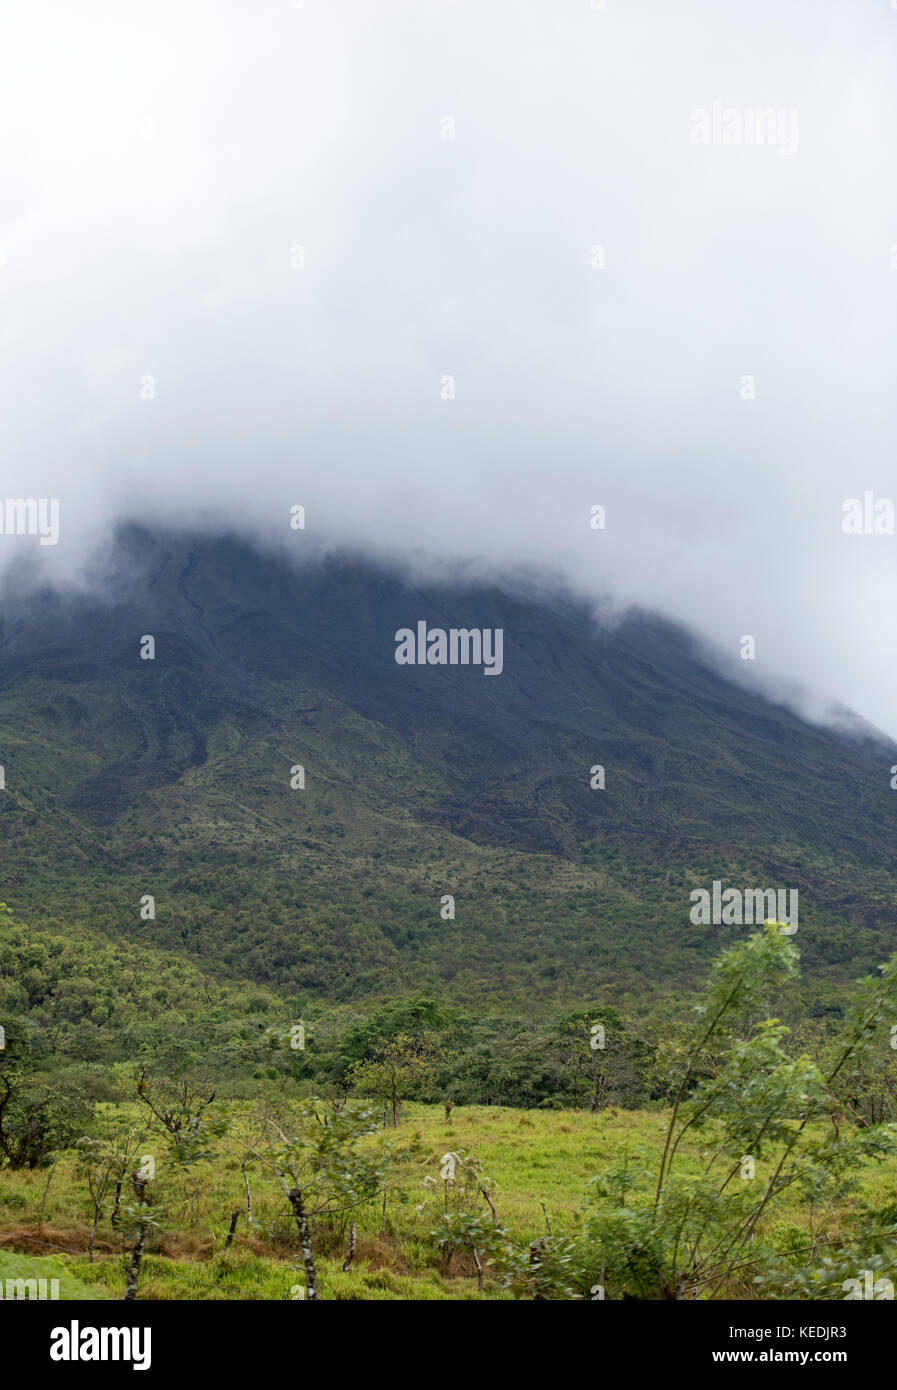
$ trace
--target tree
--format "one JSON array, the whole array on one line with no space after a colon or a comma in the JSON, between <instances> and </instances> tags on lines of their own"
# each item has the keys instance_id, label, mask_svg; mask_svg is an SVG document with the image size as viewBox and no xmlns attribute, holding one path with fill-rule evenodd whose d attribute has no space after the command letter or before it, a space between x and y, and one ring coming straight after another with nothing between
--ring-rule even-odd
<instances>
[{"instance_id":1,"label":"tree","mask_svg":"<svg viewBox=\"0 0 897 1390\"><path fill-rule=\"evenodd\" d=\"M125 1211L124 1229L134 1234L134 1243L128 1270L124 1301L136 1301L139 1280L145 1248L146 1234L152 1228L161 1228L160 1214L158 1208L152 1206L146 1199L145 1193L148 1179L136 1170L131 1175L135 1198L135 1203L128 1206Z\"/></svg>"},{"instance_id":2,"label":"tree","mask_svg":"<svg viewBox=\"0 0 897 1390\"><path fill-rule=\"evenodd\" d=\"M505 1234L498 1224L496 1210L490 1196L495 1187L492 1180L484 1176L481 1162L468 1152L451 1152L442 1155L438 1180L430 1175L424 1179L424 1187L433 1197L438 1210L438 1225L432 1233L441 1251L447 1272L455 1249L470 1250L477 1272L477 1290L482 1293L485 1274L483 1257ZM483 1202L488 1204L490 1216L483 1211Z\"/></svg>"},{"instance_id":3,"label":"tree","mask_svg":"<svg viewBox=\"0 0 897 1390\"><path fill-rule=\"evenodd\" d=\"M642 1069L650 1052L648 1045L640 1038L631 1022L610 1006L596 1006L589 1010L579 1010L560 1021L556 1043L565 1059L575 1107L586 1102L591 1113L596 1113L611 1101L632 1101L644 1093Z\"/></svg>"},{"instance_id":4,"label":"tree","mask_svg":"<svg viewBox=\"0 0 897 1390\"><path fill-rule=\"evenodd\" d=\"M213 1141L221 1138L228 1126L227 1119L209 1110L215 1098L215 1089L193 1086L185 1080L162 1078L154 1082L148 1080L146 1070L142 1067L136 1088L138 1099L147 1106L167 1134L174 1161L184 1168L213 1157L215 1152Z\"/></svg>"},{"instance_id":5,"label":"tree","mask_svg":"<svg viewBox=\"0 0 897 1390\"><path fill-rule=\"evenodd\" d=\"M364 1139L380 1127L370 1107L356 1104L345 1105L337 1112L318 1114L319 1101L302 1102L288 1129L272 1120L268 1121L274 1137L274 1143L267 1157L290 1204L299 1234L306 1279L306 1299L318 1302L317 1278L312 1243L311 1222L322 1215L346 1215L375 1195L383 1184L385 1168L381 1155L361 1145Z\"/></svg>"},{"instance_id":6,"label":"tree","mask_svg":"<svg viewBox=\"0 0 897 1390\"><path fill-rule=\"evenodd\" d=\"M844 1191L861 1165L895 1148L897 1135L883 1126L875 1136L853 1135L840 1139L812 1124L831 1113L833 1084L875 1026L897 985L897 956L893 959L848 1020L824 1070L805 1056L792 1057L786 1049L788 1031L775 1017L756 1020L764 1005L797 974L798 955L793 942L772 924L723 952L716 964L697 1022L683 1056L650 1207L626 1207L624 1198L638 1186L638 1176L618 1170L595 1187L599 1202L588 1227L606 1269L609 1288L646 1297L714 1297L772 1260L760 1237L760 1221L786 1190L793 1189L805 1200L817 1200L820 1191ZM705 1131L712 1146L700 1178L680 1178L675 1171L682 1143L688 1132ZM765 1178L755 1171L764 1163Z\"/></svg>"},{"instance_id":7,"label":"tree","mask_svg":"<svg viewBox=\"0 0 897 1390\"><path fill-rule=\"evenodd\" d=\"M897 986L897 955L881 971L880 978L864 983L823 1063L788 1052L789 1030L776 1018L763 1015L797 975L798 956L793 942L772 923L720 954L693 1027L666 1064L672 1081L671 1105L660 1159L653 1171L647 1158L625 1154L592 1185L593 1203L583 1220L583 1239L554 1242L541 1258L536 1297L614 1298L669 1299L745 1295L756 1281L798 1290L824 1287L828 1275L807 1271L807 1258L818 1259L819 1239L784 1256L764 1242L763 1223L786 1192L808 1205L855 1190L861 1167L897 1150L897 1125L864 1126L842 1136L826 1124L837 1104L838 1079L856 1065L869 1041L881 1037ZM865 1214L857 1227L863 1257L877 1260L897 1229L897 1211ZM525 1250L510 1245L503 1253L508 1281L524 1288L527 1276ZM704 1141L703 1170L696 1176L680 1172L685 1141L700 1135Z\"/></svg>"},{"instance_id":8,"label":"tree","mask_svg":"<svg viewBox=\"0 0 897 1390\"><path fill-rule=\"evenodd\" d=\"M432 1081L437 1053L435 1037L430 1033L415 1037L401 1032L393 1038L380 1044L373 1058L354 1063L348 1072L351 1085L362 1093L376 1098L391 1106L392 1122L394 1128L398 1123L398 1108L401 1102L410 1095L423 1089Z\"/></svg>"},{"instance_id":9,"label":"tree","mask_svg":"<svg viewBox=\"0 0 897 1390\"><path fill-rule=\"evenodd\" d=\"M172 1163L185 1172L216 1156L215 1144L228 1130L228 1120L210 1110L215 1097L214 1089L207 1095L205 1087L194 1088L187 1081L164 1078L150 1084L145 1069L141 1069L136 1089L139 1100L144 1103L160 1125L166 1137ZM125 1210L125 1228L134 1231L135 1237L124 1299L133 1301L136 1297L147 1232L153 1227L161 1228L160 1211L146 1200L145 1191L151 1176L142 1169L130 1173L136 1202Z\"/></svg>"},{"instance_id":10,"label":"tree","mask_svg":"<svg viewBox=\"0 0 897 1390\"><path fill-rule=\"evenodd\" d=\"M849 1007L848 1016L858 1031L857 1043L850 1056L834 1075L831 1086L831 1095L836 1108L836 1118L845 1115L860 1128L869 1128L897 1119L897 1026L869 1009L877 982L871 981ZM823 1059L823 1065L831 1059L831 1042ZM867 1026L863 1021L862 1010L870 1021Z\"/></svg>"},{"instance_id":11,"label":"tree","mask_svg":"<svg viewBox=\"0 0 897 1390\"><path fill-rule=\"evenodd\" d=\"M113 1117L106 1121L104 1133L100 1136L85 1136L78 1140L76 1147L79 1152L75 1175L85 1178L91 1203L92 1224L88 1246L89 1260L93 1262L96 1233L109 1195L114 1191L114 1202L111 1215L113 1225L118 1224L120 1197L124 1176L133 1166L147 1139L147 1130L120 1117Z\"/></svg>"},{"instance_id":12,"label":"tree","mask_svg":"<svg viewBox=\"0 0 897 1390\"><path fill-rule=\"evenodd\" d=\"M25 1168L33 1169L43 1165L51 1153L69 1147L91 1122L94 1109L93 1103L77 1083L62 1078L42 1080L30 1068L10 1068L0 1073L0 1153L12 1169Z\"/></svg>"}]
</instances>

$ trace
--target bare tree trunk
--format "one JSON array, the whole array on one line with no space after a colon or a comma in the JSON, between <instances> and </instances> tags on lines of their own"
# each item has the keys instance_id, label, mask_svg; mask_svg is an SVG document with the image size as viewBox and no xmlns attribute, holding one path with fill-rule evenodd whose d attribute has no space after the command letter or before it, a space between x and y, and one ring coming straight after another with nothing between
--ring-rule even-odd
<instances>
[{"instance_id":1,"label":"bare tree trunk","mask_svg":"<svg viewBox=\"0 0 897 1390\"><path fill-rule=\"evenodd\" d=\"M226 1252L230 1247L232 1243L240 1213L240 1207L233 1210L229 1229L223 1249Z\"/></svg>"},{"instance_id":2,"label":"bare tree trunk","mask_svg":"<svg viewBox=\"0 0 897 1390\"><path fill-rule=\"evenodd\" d=\"M355 1255L357 1230L355 1221L351 1221L349 1228L349 1241L347 1255L342 1267L343 1273L348 1273L352 1265Z\"/></svg>"},{"instance_id":3,"label":"bare tree trunk","mask_svg":"<svg viewBox=\"0 0 897 1390\"><path fill-rule=\"evenodd\" d=\"M43 1221L45 1204L52 1178L55 1172L56 1167L59 1161L59 1154L53 1163L49 1173L42 1197L39 1216L38 1225L42 1225Z\"/></svg>"},{"instance_id":4,"label":"bare tree trunk","mask_svg":"<svg viewBox=\"0 0 897 1390\"><path fill-rule=\"evenodd\" d=\"M140 1271L144 1254L146 1226L141 1224L138 1229L138 1234L132 1252L131 1262L128 1272L126 1290L124 1297L125 1301L132 1301L136 1299Z\"/></svg>"},{"instance_id":5,"label":"bare tree trunk","mask_svg":"<svg viewBox=\"0 0 897 1390\"><path fill-rule=\"evenodd\" d=\"M137 1235L132 1252L131 1261L128 1271L124 1301L132 1301L136 1299L139 1278L144 1252L147 1225L141 1221L137 1230ZM135 1172L132 1176L132 1181L137 1202L143 1205L146 1179L140 1179Z\"/></svg>"},{"instance_id":6,"label":"bare tree trunk","mask_svg":"<svg viewBox=\"0 0 897 1390\"><path fill-rule=\"evenodd\" d=\"M497 1212L494 1204L487 1190L481 1186L480 1191L487 1202L491 1210L492 1214L493 1222L497 1223Z\"/></svg>"},{"instance_id":7,"label":"bare tree trunk","mask_svg":"<svg viewBox=\"0 0 897 1390\"><path fill-rule=\"evenodd\" d=\"M309 1229L303 1201L302 1189L297 1187L290 1190L289 1199L293 1210L300 1236L304 1266L306 1275L306 1299L310 1301L318 1301L316 1273Z\"/></svg>"},{"instance_id":8,"label":"bare tree trunk","mask_svg":"<svg viewBox=\"0 0 897 1390\"><path fill-rule=\"evenodd\" d=\"M484 1268L478 1251L474 1246L473 1251L473 1256L477 1272L477 1286L478 1292L482 1292L484 1284Z\"/></svg>"},{"instance_id":9,"label":"bare tree trunk","mask_svg":"<svg viewBox=\"0 0 897 1390\"><path fill-rule=\"evenodd\" d=\"M89 1262L94 1262L94 1248L95 1238L101 1216L100 1208L95 1206L95 1216L89 1238Z\"/></svg>"},{"instance_id":10,"label":"bare tree trunk","mask_svg":"<svg viewBox=\"0 0 897 1390\"><path fill-rule=\"evenodd\" d=\"M122 1186L122 1178L119 1178L116 1184L113 1210L111 1216L111 1225L116 1228L120 1221L120 1205Z\"/></svg>"},{"instance_id":11,"label":"bare tree trunk","mask_svg":"<svg viewBox=\"0 0 897 1390\"><path fill-rule=\"evenodd\" d=\"M241 1165L246 1193L247 1199L247 1217L248 1223L251 1227L252 1221L252 1197L246 1169L245 1165Z\"/></svg>"},{"instance_id":12,"label":"bare tree trunk","mask_svg":"<svg viewBox=\"0 0 897 1390\"><path fill-rule=\"evenodd\" d=\"M530 1243L530 1266L536 1268L542 1264L542 1255L544 1248L543 1239L536 1239ZM533 1301L547 1301L542 1293L537 1290L533 1296Z\"/></svg>"}]
</instances>

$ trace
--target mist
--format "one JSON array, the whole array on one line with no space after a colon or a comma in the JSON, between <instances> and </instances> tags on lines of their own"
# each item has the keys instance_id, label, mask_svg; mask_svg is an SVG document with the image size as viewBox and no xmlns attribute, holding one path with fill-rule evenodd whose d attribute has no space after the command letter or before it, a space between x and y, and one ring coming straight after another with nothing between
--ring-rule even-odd
<instances>
[{"instance_id":1,"label":"mist","mask_svg":"<svg viewBox=\"0 0 897 1390\"><path fill-rule=\"evenodd\" d=\"M687 623L752 679L789 691L819 714L835 699L895 735L895 534L844 534L844 502L894 497L897 252L893 68L897 15L883 3L630 4L581 0L417 0L104 3L36 3L8 5L0 19L0 359L4 381L0 498L58 498L60 542L41 547L37 537L0 535L0 565L59 583L84 583L118 524L234 531L299 558L345 548L445 577L544 571L615 611L638 604ZM726 143L695 143L696 115L715 108L784 113L760 144L731 120ZM756 660L738 659L743 636L755 638Z\"/></svg>"}]
</instances>

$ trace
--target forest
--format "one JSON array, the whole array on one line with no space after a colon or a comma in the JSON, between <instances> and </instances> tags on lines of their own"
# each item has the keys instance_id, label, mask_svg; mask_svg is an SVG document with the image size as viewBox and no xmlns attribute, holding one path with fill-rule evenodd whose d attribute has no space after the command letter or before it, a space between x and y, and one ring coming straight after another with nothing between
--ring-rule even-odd
<instances>
[{"instance_id":1,"label":"forest","mask_svg":"<svg viewBox=\"0 0 897 1390\"><path fill-rule=\"evenodd\" d=\"M136 959L117 993L129 1001L130 1024L114 1030L83 1018L101 1017L119 962L79 953L60 939L32 937L4 905L0 930L3 1038L0 1063L0 1280L57 1279L61 1297L252 1299L591 1299L840 1298L871 1271L876 1298L886 1296L897 1217L896 958L854 987L839 1016L801 1017L799 950L785 928L771 921L722 950L688 1009L634 1019L599 1005L539 1023L476 1018L424 995L391 1001L360 1019L312 1012L301 1020L265 1012L247 995L208 997L202 1007L149 1020L173 984Z\"/></svg>"}]
</instances>

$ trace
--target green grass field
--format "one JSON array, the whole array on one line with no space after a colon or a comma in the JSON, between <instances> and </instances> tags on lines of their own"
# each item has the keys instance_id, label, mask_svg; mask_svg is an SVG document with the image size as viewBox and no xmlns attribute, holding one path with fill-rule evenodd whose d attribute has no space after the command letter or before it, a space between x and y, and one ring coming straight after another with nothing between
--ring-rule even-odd
<instances>
[{"instance_id":1,"label":"green grass field","mask_svg":"<svg viewBox=\"0 0 897 1390\"><path fill-rule=\"evenodd\" d=\"M472 1154L481 1161L500 1220L511 1238L526 1243L546 1233L575 1235L592 1179L628 1153L637 1165L654 1168L663 1142L664 1114L610 1109L597 1115L579 1111L530 1111L481 1107L457 1108L448 1126L441 1107L408 1104L397 1131L389 1128L371 1142L398 1145L406 1156L391 1169L385 1215L381 1198L353 1211L358 1231L356 1258L349 1274L341 1271L346 1248L346 1218L313 1226L321 1299L441 1300L513 1297L487 1265L484 1291L478 1294L475 1268L469 1253L455 1253L447 1265L432 1234L444 1188L438 1181L441 1156L450 1151ZM288 1202L271 1174L249 1166L254 1223L246 1224L246 1195L237 1152L232 1149L185 1172L159 1158L151 1198L160 1211L161 1226L149 1238L138 1292L141 1299L216 1300L289 1300L303 1295L304 1279L298 1237ZM97 1231L94 1262L86 1256L91 1219L90 1201L73 1152L64 1152L54 1169L4 1171L0 1198L0 1279L65 1271L60 1298L123 1297L129 1240L110 1226L107 1209ZM849 1197L812 1209L794 1202L776 1206L761 1234L783 1252L836 1238L856 1199ZM897 1200L897 1158L865 1171L858 1194L883 1206ZM682 1173L698 1174L710 1135L682 1149ZM231 1250L223 1249L233 1210L242 1209ZM749 1296L747 1287L729 1289L730 1296ZM250 1108L231 1105L232 1120ZM755 1182L768 1176L758 1162ZM408 1149L419 1133L417 1153Z\"/></svg>"}]
</instances>

